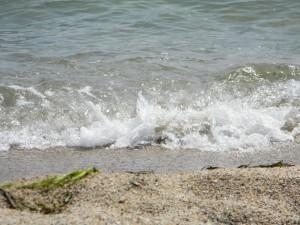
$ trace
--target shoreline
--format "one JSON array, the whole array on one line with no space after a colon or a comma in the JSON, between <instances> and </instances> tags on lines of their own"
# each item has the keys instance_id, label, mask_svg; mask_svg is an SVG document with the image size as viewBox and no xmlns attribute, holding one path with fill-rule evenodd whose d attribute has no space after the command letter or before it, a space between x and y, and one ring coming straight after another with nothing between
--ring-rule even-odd
<instances>
[{"instance_id":1,"label":"shoreline","mask_svg":"<svg viewBox=\"0 0 300 225\"><path fill-rule=\"evenodd\" d=\"M300 166L272 168L246 168L240 169L232 168L187 172L165 172L161 173L145 172L98 172L80 180L71 186L64 186L50 191L31 189L9 189L14 196L31 203L31 209L34 201L41 205L41 199L48 203L62 194L71 193L72 199L63 207L61 212L51 213L33 212L29 210L8 209L0 195L0 223L4 225L19 224L138 224L249 224L300 224Z\"/></svg>"},{"instance_id":2,"label":"shoreline","mask_svg":"<svg viewBox=\"0 0 300 225\"><path fill-rule=\"evenodd\" d=\"M235 168L244 165L255 166L275 163L281 161L295 165L300 165L300 147L298 143L291 145L283 145L270 149L262 149L258 151L248 152L228 151L224 152L204 151L189 149L170 150L157 146L147 146L141 149L105 149L101 148L89 149L79 149L58 147L50 149L42 150L34 149L30 150L22 149L12 149L6 152L0 152L0 183L17 180L23 178L28 178L59 173L66 173L75 170L91 167L95 167L104 172L124 172L129 171L136 172L140 171L169 172L198 171L210 167Z\"/></svg>"}]
</instances>

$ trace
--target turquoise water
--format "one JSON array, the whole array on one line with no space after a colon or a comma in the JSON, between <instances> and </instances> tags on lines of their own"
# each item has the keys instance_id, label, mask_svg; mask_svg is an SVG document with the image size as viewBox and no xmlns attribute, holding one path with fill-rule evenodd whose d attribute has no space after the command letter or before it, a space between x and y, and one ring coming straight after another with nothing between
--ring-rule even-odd
<instances>
[{"instance_id":1,"label":"turquoise water","mask_svg":"<svg viewBox=\"0 0 300 225\"><path fill-rule=\"evenodd\" d=\"M256 0L178 1L164 0L98 1L86 0L82 1L38 0L1 0L0 19L0 150L7 150L12 146L46 148L56 146L81 146L85 147L106 146L113 148L152 144L157 144L172 148L194 148L208 150L248 150L283 142L293 142L298 133L298 117L300 93L299 75L300 31L300 0Z\"/></svg>"}]
</instances>

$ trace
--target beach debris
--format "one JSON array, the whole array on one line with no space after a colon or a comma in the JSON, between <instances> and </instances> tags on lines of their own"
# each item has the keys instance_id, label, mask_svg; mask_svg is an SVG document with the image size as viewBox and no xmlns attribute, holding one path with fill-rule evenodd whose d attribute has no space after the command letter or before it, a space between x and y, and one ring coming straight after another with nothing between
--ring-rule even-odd
<instances>
[{"instance_id":1,"label":"beach debris","mask_svg":"<svg viewBox=\"0 0 300 225\"><path fill-rule=\"evenodd\" d=\"M139 171L126 171L126 173L137 175L148 174L152 174L155 172L152 170L143 170Z\"/></svg>"},{"instance_id":2,"label":"beach debris","mask_svg":"<svg viewBox=\"0 0 300 225\"><path fill-rule=\"evenodd\" d=\"M201 169L204 170L211 170L220 169L221 167L212 166L208 166Z\"/></svg>"},{"instance_id":3,"label":"beach debris","mask_svg":"<svg viewBox=\"0 0 300 225\"><path fill-rule=\"evenodd\" d=\"M281 160L281 161L276 162L271 164L267 164L257 165L252 166L249 164L241 165L236 168L266 168L283 167L288 167L295 166L295 165L287 163L286 163ZM223 167L212 166L208 166L201 169L204 170L212 170L225 168Z\"/></svg>"},{"instance_id":4,"label":"beach debris","mask_svg":"<svg viewBox=\"0 0 300 225\"><path fill-rule=\"evenodd\" d=\"M75 183L93 173L99 172L94 168L84 170L79 170L63 175L53 176L43 179L29 183L17 183L15 184L11 183L0 186L0 195L2 195L9 208L20 210L27 210L39 212L45 214L60 213L66 205L70 203L74 196L79 193L80 187L85 183L81 183L75 186Z\"/></svg>"},{"instance_id":5,"label":"beach debris","mask_svg":"<svg viewBox=\"0 0 300 225\"><path fill-rule=\"evenodd\" d=\"M251 167L250 164L245 164L247 165L241 165L236 168L247 168Z\"/></svg>"},{"instance_id":6,"label":"beach debris","mask_svg":"<svg viewBox=\"0 0 300 225\"><path fill-rule=\"evenodd\" d=\"M287 163L286 163L282 161L281 161L274 163L265 165L253 166L255 167L266 168L281 167L290 167L295 165Z\"/></svg>"},{"instance_id":7,"label":"beach debris","mask_svg":"<svg viewBox=\"0 0 300 225\"><path fill-rule=\"evenodd\" d=\"M237 168L267 168L282 167L290 167L295 165L287 163L286 163L281 160L281 161L276 162L271 164L265 164L253 166L248 165L250 164L246 165L241 165Z\"/></svg>"},{"instance_id":8,"label":"beach debris","mask_svg":"<svg viewBox=\"0 0 300 225\"><path fill-rule=\"evenodd\" d=\"M0 188L0 194L4 197L10 208L16 209L19 208L19 207L15 199L9 192L4 190L5 189Z\"/></svg>"}]
</instances>

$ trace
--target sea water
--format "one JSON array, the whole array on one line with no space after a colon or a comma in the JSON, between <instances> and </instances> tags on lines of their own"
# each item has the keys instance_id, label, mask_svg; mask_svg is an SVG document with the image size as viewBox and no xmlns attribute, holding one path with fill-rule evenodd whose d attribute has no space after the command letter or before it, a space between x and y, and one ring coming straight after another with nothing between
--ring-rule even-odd
<instances>
[{"instance_id":1,"label":"sea water","mask_svg":"<svg viewBox=\"0 0 300 225\"><path fill-rule=\"evenodd\" d=\"M24 149L36 148L43 149L60 146L79 147L133 148L146 145L156 145L172 149L185 148L214 151L246 151L271 147L275 144L293 143L300 133L300 0L294 0L190 0L184 1L174 0L63 0L0 0L0 151L16 147Z\"/></svg>"}]
</instances>

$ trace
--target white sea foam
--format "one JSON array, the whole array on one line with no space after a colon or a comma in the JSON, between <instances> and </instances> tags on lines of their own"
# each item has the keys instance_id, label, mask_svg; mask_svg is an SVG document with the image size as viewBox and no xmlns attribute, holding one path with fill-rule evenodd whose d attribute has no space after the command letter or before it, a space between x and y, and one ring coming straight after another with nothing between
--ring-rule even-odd
<instances>
[{"instance_id":1,"label":"white sea foam","mask_svg":"<svg viewBox=\"0 0 300 225\"><path fill-rule=\"evenodd\" d=\"M98 98L96 96L91 93L92 88L89 86L85 86L85 87L78 90L79 93L81 94L85 94L94 98Z\"/></svg>"},{"instance_id":2,"label":"white sea foam","mask_svg":"<svg viewBox=\"0 0 300 225\"><path fill-rule=\"evenodd\" d=\"M4 100L4 98L2 94L0 94L0 105Z\"/></svg>"},{"instance_id":3,"label":"white sea foam","mask_svg":"<svg viewBox=\"0 0 300 225\"><path fill-rule=\"evenodd\" d=\"M140 93L136 105L136 115L132 117L117 119L110 118L103 113L100 106L90 102L90 112L94 115L95 121L88 126L80 129L79 139L73 140L73 144L86 147L103 146L109 145L113 148L120 147L133 147L140 144L153 143L159 138L164 140L164 146L170 148L194 148L206 150L226 150L233 149L242 150L259 148L268 146L274 142L287 142L293 140L293 135L281 129L285 122L285 117L291 111L290 107L280 107L254 108L244 105L241 98L228 102L216 102L202 109L189 108L185 109L175 108L163 108L157 104L148 102Z\"/></svg>"},{"instance_id":4,"label":"white sea foam","mask_svg":"<svg viewBox=\"0 0 300 225\"><path fill-rule=\"evenodd\" d=\"M0 134L0 149L5 151L10 149L11 146L16 146L27 149L35 148L44 149L53 146L59 146L58 142L53 142L53 138L52 140L48 140L44 138L43 133L38 132L37 130L33 131L28 128L24 128L24 129L17 130L12 132L10 131L1 131Z\"/></svg>"},{"instance_id":5,"label":"white sea foam","mask_svg":"<svg viewBox=\"0 0 300 225\"><path fill-rule=\"evenodd\" d=\"M17 85L10 85L9 87L16 90L26 91L30 92L36 96L41 98L45 98L45 95L40 92L33 87L24 87Z\"/></svg>"},{"instance_id":6,"label":"white sea foam","mask_svg":"<svg viewBox=\"0 0 300 225\"><path fill-rule=\"evenodd\" d=\"M51 90L47 90L45 91L45 95L46 95L50 97L54 96L55 94L55 92Z\"/></svg>"}]
</instances>

